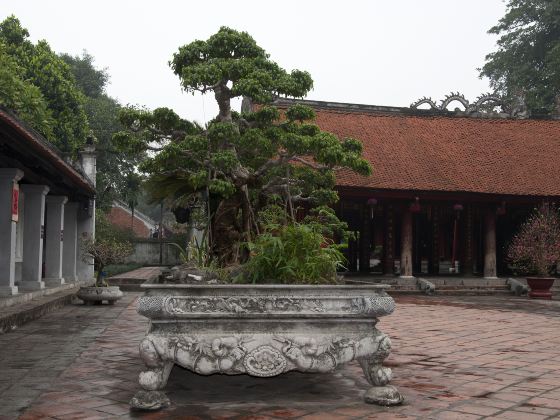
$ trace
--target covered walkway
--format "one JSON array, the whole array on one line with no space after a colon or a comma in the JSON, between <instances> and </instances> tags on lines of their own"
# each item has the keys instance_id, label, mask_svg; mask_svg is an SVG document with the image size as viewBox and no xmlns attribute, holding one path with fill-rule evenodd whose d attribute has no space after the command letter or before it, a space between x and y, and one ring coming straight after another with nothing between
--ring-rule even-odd
<instances>
[{"instance_id":1,"label":"covered walkway","mask_svg":"<svg viewBox=\"0 0 560 420\"><path fill-rule=\"evenodd\" d=\"M66 284L93 280L93 265L90 259L84 258L81 246L82 241L94 236L95 212L95 148L92 141L88 141L80 154L80 163L74 163L64 157L39 134L25 124L9 111L0 107L0 239L0 307L5 307L22 301L12 297L44 290L48 288L56 288Z\"/></svg>"}]
</instances>

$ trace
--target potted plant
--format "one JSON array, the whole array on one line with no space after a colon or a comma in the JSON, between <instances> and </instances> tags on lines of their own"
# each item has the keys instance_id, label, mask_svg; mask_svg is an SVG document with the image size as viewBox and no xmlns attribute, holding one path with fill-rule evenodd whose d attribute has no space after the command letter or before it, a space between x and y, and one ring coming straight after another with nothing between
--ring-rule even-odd
<instances>
[{"instance_id":1,"label":"potted plant","mask_svg":"<svg viewBox=\"0 0 560 420\"><path fill-rule=\"evenodd\" d=\"M508 249L508 257L515 269L527 275L527 282L530 288L529 296L532 298L551 299L552 295L550 290L555 280L553 276L560 262L560 214L556 205L545 203L538 207L521 227L519 232L515 235Z\"/></svg>"},{"instance_id":2,"label":"potted plant","mask_svg":"<svg viewBox=\"0 0 560 420\"><path fill-rule=\"evenodd\" d=\"M200 374L246 374L268 378L293 370L305 372L329 372L352 360L359 361L371 386L365 396L367 402L390 405L402 403L402 395L390 385L391 369L381 366L391 349L390 339L376 327L379 317L390 314L396 306L383 285L352 286L337 284L336 268L342 261L341 253L330 238L340 237L344 230L331 207L338 199L335 187L335 171L345 169L367 177L371 172L370 164L362 157L362 142L321 131L314 122L314 110L301 104L280 107L274 99L280 96L304 97L312 87L312 79L307 72L296 70L287 72L270 59L249 34L223 27L206 41L199 40L179 48L170 64L186 92L213 93L220 113L206 127L184 120L167 107L151 111L131 107L123 108L119 117L126 130L113 136L120 148L139 154L147 150L141 168L150 175L146 185L154 201L169 200L179 205L199 196L207 231L206 265L231 273L232 284L206 284L201 280L193 284L193 275L164 276L160 280L142 285L146 293L138 300L138 312L150 319L150 329L140 345L140 355L147 367L138 380L142 388L131 401L132 408L159 409L170 402L163 392L172 366L177 364ZM232 111L232 99L244 97L241 113Z\"/></svg>"},{"instance_id":3,"label":"potted plant","mask_svg":"<svg viewBox=\"0 0 560 420\"><path fill-rule=\"evenodd\" d=\"M77 297L83 300L85 304L95 303L99 304L105 301L112 304L124 295L118 286L110 286L105 279L105 275L104 268L111 264L119 264L123 262L125 257L131 254L133 250L132 245L129 241L119 236L119 232L112 227L102 212L97 212L96 217L97 236L95 239L89 238L85 239L81 244L83 257L85 261L93 259L96 271L96 279L93 286L85 287L81 287L77 293Z\"/></svg>"}]
</instances>

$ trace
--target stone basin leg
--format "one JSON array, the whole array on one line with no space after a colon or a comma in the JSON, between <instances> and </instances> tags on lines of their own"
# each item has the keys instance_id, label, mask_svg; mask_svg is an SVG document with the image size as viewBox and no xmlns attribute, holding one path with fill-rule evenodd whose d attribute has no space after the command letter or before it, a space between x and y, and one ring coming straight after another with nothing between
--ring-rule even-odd
<instances>
[{"instance_id":1,"label":"stone basin leg","mask_svg":"<svg viewBox=\"0 0 560 420\"><path fill-rule=\"evenodd\" d=\"M140 344L140 355L145 364L148 369L140 373L139 378L139 382L143 390L138 391L131 400L130 404L132 408L144 410L156 410L170 406L170 400L162 390L166 385L172 368L174 364L173 360L166 360L165 354L158 352L154 337L147 336Z\"/></svg>"},{"instance_id":2,"label":"stone basin leg","mask_svg":"<svg viewBox=\"0 0 560 420\"><path fill-rule=\"evenodd\" d=\"M389 384L392 378L392 372L390 368L381 366L383 361L389 354L391 349L391 342L388 336L382 333L382 338L378 342L378 348L372 355L358 359L367 380L372 386L364 395L365 402L385 406L389 406L401 404L404 400L404 398L395 387Z\"/></svg>"}]
</instances>

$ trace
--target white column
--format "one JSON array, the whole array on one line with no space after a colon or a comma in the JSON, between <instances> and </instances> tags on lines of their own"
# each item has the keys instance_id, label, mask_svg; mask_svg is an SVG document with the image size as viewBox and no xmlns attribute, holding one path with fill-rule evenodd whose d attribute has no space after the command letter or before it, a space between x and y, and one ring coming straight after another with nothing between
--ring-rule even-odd
<instances>
[{"instance_id":1,"label":"white column","mask_svg":"<svg viewBox=\"0 0 560 420\"><path fill-rule=\"evenodd\" d=\"M25 290L37 290L42 289L46 286L42 280L43 246L44 228L45 202L45 197L49 190L49 187L44 185L29 185L27 184L20 187L25 196L24 221L23 246L22 280L19 284L20 289Z\"/></svg>"},{"instance_id":2,"label":"white column","mask_svg":"<svg viewBox=\"0 0 560 420\"><path fill-rule=\"evenodd\" d=\"M90 199L89 203L82 203L78 211L77 258L76 268L78 279L81 282L90 283L94 281L94 264L92 258L84 256L82 246L84 240L95 237L95 201Z\"/></svg>"},{"instance_id":3,"label":"white column","mask_svg":"<svg viewBox=\"0 0 560 420\"><path fill-rule=\"evenodd\" d=\"M62 275L63 230L64 214L64 205L67 201L67 196L52 196L48 195L46 199L47 212L45 250L45 284L50 287L64 284L64 279Z\"/></svg>"},{"instance_id":4,"label":"white column","mask_svg":"<svg viewBox=\"0 0 560 420\"><path fill-rule=\"evenodd\" d=\"M15 258L16 236L16 222L12 219L13 204L13 194L14 186L22 178L24 174L21 170L13 168L0 168L0 296L10 296L18 293L18 288L15 284Z\"/></svg>"},{"instance_id":5,"label":"white column","mask_svg":"<svg viewBox=\"0 0 560 420\"><path fill-rule=\"evenodd\" d=\"M76 266L76 262L78 254L77 251L77 215L79 203L76 202L66 203L64 210L64 233L63 250L62 275L66 282L77 282Z\"/></svg>"}]
</instances>

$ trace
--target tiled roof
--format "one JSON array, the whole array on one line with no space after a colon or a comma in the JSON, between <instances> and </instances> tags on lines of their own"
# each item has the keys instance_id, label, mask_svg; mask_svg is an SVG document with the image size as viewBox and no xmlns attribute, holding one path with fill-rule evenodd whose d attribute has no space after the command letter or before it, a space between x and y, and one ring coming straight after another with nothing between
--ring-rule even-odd
<instances>
[{"instance_id":1,"label":"tiled roof","mask_svg":"<svg viewBox=\"0 0 560 420\"><path fill-rule=\"evenodd\" d=\"M85 174L81 168L77 168L65 161L58 150L40 134L19 118L11 111L0 105L0 131L5 128L9 127L18 133L17 140L29 147L32 152L43 158L51 164L71 180L76 188L81 192L92 197L95 195L95 187L89 178Z\"/></svg>"},{"instance_id":2,"label":"tiled roof","mask_svg":"<svg viewBox=\"0 0 560 420\"><path fill-rule=\"evenodd\" d=\"M560 196L560 120L528 119L524 120L499 118L495 119L451 116L424 115L402 112L386 112L332 109L316 108L317 116L316 123L324 130L337 134L341 138L353 136L364 144L364 157L372 163L373 171L371 177L364 177L346 170L340 171L337 176L337 185L347 187L362 187L387 190L405 190L482 193L508 195Z\"/></svg>"}]
</instances>

